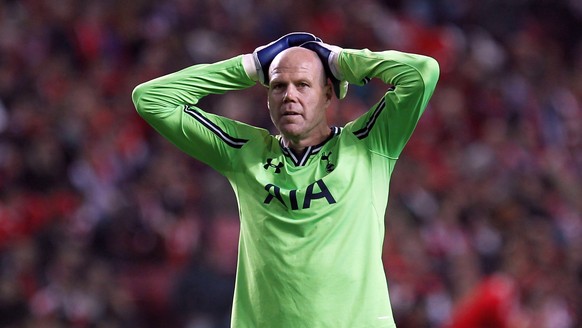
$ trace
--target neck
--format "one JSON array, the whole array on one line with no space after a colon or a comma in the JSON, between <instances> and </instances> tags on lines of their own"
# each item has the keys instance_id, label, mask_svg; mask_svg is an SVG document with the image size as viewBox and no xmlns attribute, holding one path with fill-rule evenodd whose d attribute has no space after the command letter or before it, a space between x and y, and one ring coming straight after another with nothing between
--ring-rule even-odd
<instances>
[{"instance_id":1,"label":"neck","mask_svg":"<svg viewBox=\"0 0 582 328\"><path fill-rule=\"evenodd\" d=\"M292 150L295 154L300 155L301 155L305 152L306 148L310 146L312 144L299 141L294 141L283 136L282 140L284 146Z\"/></svg>"},{"instance_id":2,"label":"neck","mask_svg":"<svg viewBox=\"0 0 582 328\"><path fill-rule=\"evenodd\" d=\"M317 145L325 141L329 137L333 130L329 127L326 127L326 130L321 133L315 134L307 138L293 137L283 135L282 140L284 146L290 148L296 154L303 154L307 147Z\"/></svg>"}]
</instances>

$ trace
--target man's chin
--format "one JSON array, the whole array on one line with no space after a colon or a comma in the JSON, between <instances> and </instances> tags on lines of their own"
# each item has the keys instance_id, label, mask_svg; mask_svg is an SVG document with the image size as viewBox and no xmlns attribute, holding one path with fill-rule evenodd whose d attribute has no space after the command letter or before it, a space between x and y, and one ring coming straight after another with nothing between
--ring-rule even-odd
<instances>
[{"instance_id":1,"label":"man's chin","mask_svg":"<svg viewBox=\"0 0 582 328\"><path fill-rule=\"evenodd\" d=\"M279 130L282 135L289 138L294 138L300 135L301 135L301 127L297 124L285 124L280 126Z\"/></svg>"}]
</instances>

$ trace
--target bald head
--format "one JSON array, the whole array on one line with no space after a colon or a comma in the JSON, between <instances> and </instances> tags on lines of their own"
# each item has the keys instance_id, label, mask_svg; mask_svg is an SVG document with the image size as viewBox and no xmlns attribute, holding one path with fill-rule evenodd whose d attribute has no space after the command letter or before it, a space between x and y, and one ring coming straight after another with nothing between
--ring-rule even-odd
<instances>
[{"instance_id":1,"label":"bald head","mask_svg":"<svg viewBox=\"0 0 582 328\"><path fill-rule=\"evenodd\" d=\"M327 122L326 111L330 105L333 93L331 83L329 83L324 72L324 66L316 53L308 49L293 47L279 53L272 62L269 72L268 106L272 121L283 136L283 141L296 151L300 152L308 146L319 144L329 136L330 128Z\"/></svg>"},{"instance_id":2,"label":"bald head","mask_svg":"<svg viewBox=\"0 0 582 328\"><path fill-rule=\"evenodd\" d=\"M326 85L326 78L323 64L315 52L305 48L299 47L291 47L279 53L274 59L269 68L269 78L272 79L273 74L283 73L284 72L297 71L312 72L317 79L321 81L322 85Z\"/></svg>"}]
</instances>

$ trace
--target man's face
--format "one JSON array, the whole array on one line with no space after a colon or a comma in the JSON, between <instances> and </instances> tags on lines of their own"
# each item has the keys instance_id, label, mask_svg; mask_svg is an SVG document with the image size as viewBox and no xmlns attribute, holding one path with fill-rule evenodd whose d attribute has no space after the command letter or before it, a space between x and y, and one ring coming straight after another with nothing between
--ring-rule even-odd
<instances>
[{"instance_id":1,"label":"man's face","mask_svg":"<svg viewBox=\"0 0 582 328\"><path fill-rule=\"evenodd\" d=\"M313 51L298 47L288 49L277 56L271 65L268 98L268 106L273 123L284 137L295 142L304 140L308 141L320 139L322 133L324 140L329 134L329 128L326 118L326 110L330 103L332 93L331 86L327 82L321 61Z\"/></svg>"}]
</instances>

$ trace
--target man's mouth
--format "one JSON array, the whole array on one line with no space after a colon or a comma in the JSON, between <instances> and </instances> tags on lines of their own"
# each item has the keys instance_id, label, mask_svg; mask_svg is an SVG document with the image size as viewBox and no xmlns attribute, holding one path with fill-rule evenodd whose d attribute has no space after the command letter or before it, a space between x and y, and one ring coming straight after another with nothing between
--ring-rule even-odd
<instances>
[{"instance_id":1,"label":"man's mouth","mask_svg":"<svg viewBox=\"0 0 582 328\"><path fill-rule=\"evenodd\" d=\"M297 112L293 111L285 111L284 113L283 111L283 116L288 116L301 115Z\"/></svg>"}]
</instances>

